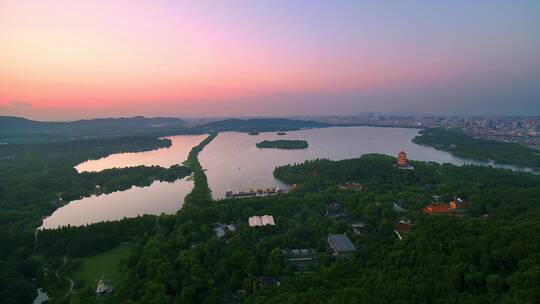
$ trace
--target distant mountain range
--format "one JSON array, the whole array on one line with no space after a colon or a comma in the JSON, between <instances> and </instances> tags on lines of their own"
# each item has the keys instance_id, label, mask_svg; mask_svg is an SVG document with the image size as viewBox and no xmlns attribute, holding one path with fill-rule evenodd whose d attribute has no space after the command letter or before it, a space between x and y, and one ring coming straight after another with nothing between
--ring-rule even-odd
<instances>
[{"instance_id":1,"label":"distant mountain range","mask_svg":"<svg viewBox=\"0 0 540 304\"><path fill-rule=\"evenodd\" d=\"M30 120L25 118L8 116L0 116L0 138L4 140L14 138L28 140L34 140L40 137L56 137L60 139L67 136L72 137L97 136L141 135L162 136L177 134L184 134L205 133L225 131L233 131L246 132L257 131L261 132L268 131L279 131L296 130L306 128L326 127L328 124L310 121L286 119L282 118L240 119L229 119L207 123L191 127L184 119L159 117L155 118L148 118L140 116L129 118L108 118L85 120L80 120L68 122L46 122Z\"/></svg>"},{"instance_id":2,"label":"distant mountain range","mask_svg":"<svg viewBox=\"0 0 540 304\"><path fill-rule=\"evenodd\" d=\"M220 121L216 121L197 126L196 129L207 132L222 131L232 131L247 132L256 131L260 132L271 131L278 131L297 130L307 128L316 128L329 126L329 124L312 121L297 120L281 118L257 118L253 119L228 119Z\"/></svg>"},{"instance_id":3,"label":"distant mountain range","mask_svg":"<svg viewBox=\"0 0 540 304\"><path fill-rule=\"evenodd\" d=\"M146 133L158 129L175 129L182 130L186 128L186 122L179 118L165 118L161 117L153 118L146 118L141 116L129 118L109 118L85 120L80 120L68 122L47 122L35 121L19 117L4 116L0 116L0 134L58 134L81 135L114 134L137 133Z\"/></svg>"}]
</instances>

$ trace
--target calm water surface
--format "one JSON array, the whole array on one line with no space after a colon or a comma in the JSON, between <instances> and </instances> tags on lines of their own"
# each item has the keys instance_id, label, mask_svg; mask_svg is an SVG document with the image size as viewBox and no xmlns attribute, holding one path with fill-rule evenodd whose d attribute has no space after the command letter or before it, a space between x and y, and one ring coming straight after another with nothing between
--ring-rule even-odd
<instances>
[{"instance_id":1,"label":"calm water surface","mask_svg":"<svg viewBox=\"0 0 540 304\"><path fill-rule=\"evenodd\" d=\"M277 166L293 163L299 163L309 159L322 158L337 160L356 158L363 154L378 153L396 156L400 150L406 150L409 159L461 165L468 163L480 164L477 162L456 157L449 153L429 147L417 145L411 141L418 133L419 129L367 127L332 127L334 128L313 129L289 132L285 135L278 135L274 132L264 133L252 136L245 133L231 132L220 133L210 144L206 146L199 156L202 166L207 169L206 173L213 197L217 199L224 198L227 189L247 191L251 188L265 188L285 185L273 177L273 170ZM306 149L298 150L260 149L254 145L263 140L275 140L277 139L293 139L306 140L310 146Z\"/></svg>"},{"instance_id":2,"label":"calm water surface","mask_svg":"<svg viewBox=\"0 0 540 304\"><path fill-rule=\"evenodd\" d=\"M355 158L368 153L378 153L396 156L401 149L406 151L409 159L461 165L466 163L483 164L478 162L455 157L449 153L429 147L417 145L410 141L419 133L417 129L364 127L333 127L335 128L313 129L289 132L285 135L279 136L274 132L264 133L254 136L245 133L231 132L220 133L199 155L199 159L206 172L213 197L217 199L224 198L227 189L238 190L247 190L254 188L286 187L281 182L273 177L273 170L277 166L293 163L299 163L309 159L322 158L337 160ZM146 214L174 213L180 208L186 195L192 190L193 182L185 178L172 183L155 182L149 187L134 187L125 191L86 198L72 202L56 211L42 223L44 228L53 228L64 225L79 225ZM169 137L172 141L172 147L147 152L115 154L101 159L85 162L75 167L80 171L97 171L109 168L143 165L159 165L165 167L183 163L192 147L200 143L207 135L198 136L177 136ZM258 149L255 145L259 141L276 139L297 139L309 141L309 148L301 150ZM516 169L510 166L502 167Z\"/></svg>"},{"instance_id":3,"label":"calm water surface","mask_svg":"<svg viewBox=\"0 0 540 304\"><path fill-rule=\"evenodd\" d=\"M78 165L74 168L79 172L84 172L93 171L98 172L106 169L115 168L121 168L138 166L142 165L149 166L153 165L168 168L175 164L179 164L186 160L191 149L207 137L207 135L183 135L177 136L165 137L171 140L172 144L170 147L157 149L151 151L113 154L97 160L89 160Z\"/></svg>"},{"instance_id":4,"label":"calm water surface","mask_svg":"<svg viewBox=\"0 0 540 304\"><path fill-rule=\"evenodd\" d=\"M128 190L93 196L74 201L58 209L50 216L44 219L42 228L50 229L68 225L77 226L104 221L121 219L125 217L134 217L145 214L159 214L164 213L169 214L174 213L180 209L183 203L185 196L190 192L193 187L193 181L182 179L171 183L157 181L146 187L133 187Z\"/></svg>"},{"instance_id":5,"label":"calm water surface","mask_svg":"<svg viewBox=\"0 0 540 304\"><path fill-rule=\"evenodd\" d=\"M171 183L163 182L155 182L147 187L133 187L129 190L85 198L74 201L58 209L50 216L44 219L42 228L55 228L67 225L78 226L103 221L121 219L125 217L135 217L139 215L148 214L174 213L181 208L185 197L193 188L193 181L184 178ZM118 168L142 165L150 166L155 165L166 167L181 163L186 160L190 150L201 142L208 135L182 136L167 137L173 142L170 147L151 151L132 153L123 153L115 154L96 160L92 160L79 164L76 168L79 172L88 171L99 171L111 168Z\"/></svg>"}]
</instances>

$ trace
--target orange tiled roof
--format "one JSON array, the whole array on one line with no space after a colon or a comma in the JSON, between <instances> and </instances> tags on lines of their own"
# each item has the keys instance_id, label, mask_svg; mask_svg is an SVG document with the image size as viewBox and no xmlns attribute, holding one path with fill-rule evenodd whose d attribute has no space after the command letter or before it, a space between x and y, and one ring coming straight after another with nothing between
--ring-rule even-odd
<instances>
[{"instance_id":1,"label":"orange tiled roof","mask_svg":"<svg viewBox=\"0 0 540 304\"><path fill-rule=\"evenodd\" d=\"M425 213L429 213L427 214L436 213L447 213L449 212L449 208L448 205L444 204L431 204L427 206L423 209L424 214Z\"/></svg>"}]
</instances>

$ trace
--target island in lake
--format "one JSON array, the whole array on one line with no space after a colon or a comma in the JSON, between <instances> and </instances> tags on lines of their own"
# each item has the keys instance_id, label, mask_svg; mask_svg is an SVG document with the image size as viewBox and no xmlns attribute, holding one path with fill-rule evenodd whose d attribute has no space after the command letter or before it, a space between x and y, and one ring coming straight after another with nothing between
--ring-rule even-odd
<instances>
[{"instance_id":1,"label":"island in lake","mask_svg":"<svg viewBox=\"0 0 540 304\"><path fill-rule=\"evenodd\" d=\"M263 141L258 143L255 145L259 148L266 148L287 149L304 149L308 148L308 144L307 141L303 140L277 140L271 141L265 140Z\"/></svg>"}]
</instances>

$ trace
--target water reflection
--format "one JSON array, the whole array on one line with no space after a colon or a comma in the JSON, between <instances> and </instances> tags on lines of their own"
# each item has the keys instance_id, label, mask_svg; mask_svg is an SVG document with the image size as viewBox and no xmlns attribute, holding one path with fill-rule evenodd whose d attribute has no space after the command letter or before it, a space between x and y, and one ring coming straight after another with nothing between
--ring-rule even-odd
<instances>
[{"instance_id":1,"label":"water reflection","mask_svg":"<svg viewBox=\"0 0 540 304\"><path fill-rule=\"evenodd\" d=\"M289 132L285 135L278 135L274 132L262 133L254 136L243 133L233 132L220 133L202 152L199 157L202 165L206 170L209 184L214 198L224 198L227 189L238 190L248 190L252 188L264 188L276 186L284 186L281 182L273 177L273 169L277 166L293 163L299 163L309 159L324 158L339 160L359 157L363 154L378 153L396 156L401 149L406 151L409 159L461 165L466 163L483 164L478 162L455 157L449 153L425 146L417 145L411 141L418 133L419 129L397 128L363 127L333 127L335 128L313 129ZM258 141L278 139L294 139L307 140L310 146L306 149L296 150L258 149L255 145Z\"/></svg>"},{"instance_id":2,"label":"water reflection","mask_svg":"<svg viewBox=\"0 0 540 304\"><path fill-rule=\"evenodd\" d=\"M129 190L85 198L74 201L58 209L50 216L44 219L42 228L54 228L65 225L78 226L103 221L121 219L125 217L135 217L139 215L148 214L174 213L181 208L185 197L193 188L193 182L185 178L172 183L162 182L155 182L147 187L133 187ZM79 164L76 168L79 172L86 171L100 171L105 169L127 167L142 165L150 166L155 165L166 167L181 163L186 160L190 150L208 136L204 135L184 135L167 137L173 142L170 147L151 151L132 153L123 153L115 154L96 160L92 160Z\"/></svg>"},{"instance_id":3,"label":"water reflection","mask_svg":"<svg viewBox=\"0 0 540 304\"><path fill-rule=\"evenodd\" d=\"M51 229L66 225L77 226L104 221L117 220L127 217L134 217L145 214L153 214L157 215L163 213L169 214L174 213L181 208L185 196L190 192L193 187L192 180L182 179L171 183L157 181L146 187L133 187L129 190L89 197L74 201L58 209L50 216L45 219L41 228Z\"/></svg>"},{"instance_id":4,"label":"water reflection","mask_svg":"<svg viewBox=\"0 0 540 304\"><path fill-rule=\"evenodd\" d=\"M132 167L141 165L150 166L154 165L167 168L175 164L179 164L186 160L191 149L207 137L205 133L204 135L185 135L166 137L172 141L172 145L166 148L162 148L155 150L142 152L124 153L113 154L100 159L87 161L80 164L74 168L79 172L94 171L96 172L112 168L117 168Z\"/></svg>"},{"instance_id":5,"label":"water reflection","mask_svg":"<svg viewBox=\"0 0 540 304\"><path fill-rule=\"evenodd\" d=\"M487 165L483 163L455 157L449 153L429 147L417 145L410 141L419 133L417 129L366 127L337 127L333 128L314 129L289 132L285 135L278 136L275 132L252 136L245 133L231 132L220 133L198 156L205 170L215 199L225 198L226 189L245 190L261 188L282 187L286 186L272 176L273 170L277 166L293 163L299 163L309 159L324 158L335 160L355 158L368 153L378 153L396 156L401 149L406 151L409 159L461 165L467 163ZM126 191L91 197L72 202L58 210L44 220L43 228L53 228L63 225L79 225L146 214L174 213L180 208L186 195L192 190L193 182L185 179L170 183L155 182L149 187L134 187ZM166 167L183 162L193 146L197 145L208 135L176 136L170 137L173 143L172 147L147 152L115 154L98 160L85 162L76 167L81 171L98 171L108 168L141 165L160 165ZM258 141L277 139L298 139L307 140L310 146L306 149L297 150L258 149L255 145ZM518 169L511 166L498 166L513 169Z\"/></svg>"}]
</instances>

